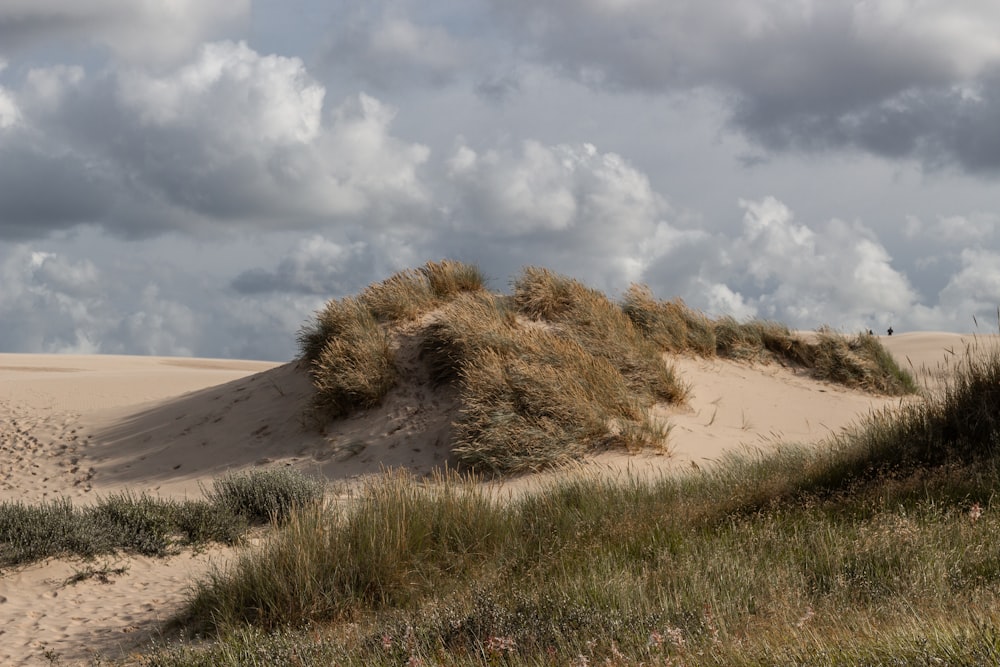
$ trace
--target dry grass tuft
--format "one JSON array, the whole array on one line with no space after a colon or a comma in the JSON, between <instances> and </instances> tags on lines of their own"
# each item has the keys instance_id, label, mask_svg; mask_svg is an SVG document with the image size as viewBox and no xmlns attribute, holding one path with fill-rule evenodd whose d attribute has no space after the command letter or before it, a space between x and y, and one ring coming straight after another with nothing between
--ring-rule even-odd
<instances>
[{"instance_id":1,"label":"dry grass tuft","mask_svg":"<svg viewBox=\"0 0 1000 667\"><path fill-rule=\"evenodd\" d=\"M702 313L692 310L680 299L669 301L657 301L649 288L644 285L632 284L625 293L622 304L622 310L647 337L663 349L674 352L693 351L704 356L712 356L716 350L716 331L712 321Z\"/></svg>"},{"instance_id":2,"label":"dry grass tuft","mask_svg":"<svg viewBox=\"0 0 1000 667\"><path fill-rule=\"evenodd\" d=\"M424 333L424 351L434 379L439 382L458 382L463 409L456 423L453 451L464 465L493 472L519 472L537 470L578 458L586 452L610 446L663 446L663 429L638 427L649 422L645 409L653 400L649 394L636 392L622 372L604 356L595 354L563 329L528 323L517 317L505 297L483 293L462 295L442 310ZM613 426L616 422L635 424L624 438Z\"/></svg>"},{"instance_id":3,"label":"dry grass tuft","mask_svg":"<svg viewBox=\"0 0 1000 667\"><path fill-rule=\"evenodd\" d=\"M327 305L325 313L337 313L329 318L339 323L337 334L327 340L311 368L316 389L315 404L322 412L332 418L344 416L357 409L364 409L376 406L394 385L397 378L388 332L380 327L369 310L358 300L348 298Z\"/></svg>"},{"instance_id":4,"label":"dry grass tuft","mask_svg":"<svg viewBox=\"0 0 1000 667\"><path fill-rule=\"evenodd\" d=\"M427 276L421 271L411 269L394 274L385 280L368 286L357 298L379 322L390 322L411 320L434 308L437 302Z\"/></svg>"},{"instance_id":5,"label":"dry grass tuft","mask_svg":"<svg viewBox=\"0 0 1000 667\"><path fill-rule=\"evenodd\" d=\"M850 339L825 328L817 332L816 342L808 347L813 377L884 394L899 395L917 392L917 386L911 375L902 369L874 336L860 334Z\"/></svg>"},{"instance_id":6,"label":"dry grass tuft","mask_svg":"<svg viewBox=\"0 0 1000 667\"><path fill-rule=\"evenodd\" d=\"M802 338L780 323L760 320L740 322L728 315L712 320L686 306L681 300L658 301L646 286L631 285L622 302L622 310L642 333L661 349L676 353L689 352L705 356L719 356L749 362L766 362L774 360L809 369L812 377L878 393L897 395L917 392L917 387L911 376L897 365L875 336L862 335L849 339L826 328L820 329L814 342Z\"/></svg>"},{"instance_id":7,"label":"dry grass tuft","mask_svg":"<svg viewBox=\"0 0 1000 667\"><path fill-rule=\"evenodd\" d=\"M671 367L664 363L661 350L635 327L625 312L599 291L588 288L578 281L541 268L527 267L515 282L513 299L518 309L527 316L550 323L558 335L576 342L589 353L606 361L616 367L628 383L632 391L639 395L647 394L657 401L679 403L686 399L687 389L677 379Z\"/></svg>"},{"instance_id":8,"label":"dry grass tuft","mask_svg":"<svg viewBox=\"0 0 1000 667\"><path fill-rule=\"evenodd\" d=\"M419 271L426 277L432 292L437 298L446 300L454 297L464 292L478 292L485 289L485 278L477 266L445 259L440 262L428 262Z\"/></svg>"},{"instance_id":9,"label":"dry grass tuft","mask_svg":"<svg viewBox=\"0 0 1000 667\"><path fill-rule=\"evenodd\" d=\"M419 269L402 271L379 283L371 285L362 292L359 299L379 322L392 322L413 320L463 292L476 292L484 289L485 279L477 267L448 259L437 262L429 262Z\"/></svg>"}]
</instances>

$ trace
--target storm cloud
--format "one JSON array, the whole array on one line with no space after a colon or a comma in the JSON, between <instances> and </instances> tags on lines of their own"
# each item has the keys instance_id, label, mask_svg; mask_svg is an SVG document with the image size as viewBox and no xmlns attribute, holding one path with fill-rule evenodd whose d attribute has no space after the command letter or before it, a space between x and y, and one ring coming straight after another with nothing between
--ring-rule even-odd
<instances>
[{"instance_id":1,"label":"storm cloud","mask_svg":"<svg viewBox=\"0 0 1000 667\"><path fill-rule=\"evenodd\" d=\"M286 3L252 0L217 7L190 2L7 2L0 16L0 350L104 352L290 358L297 329L324 300L348 295L399 270L446 257L476 263L501 291L525 265L545 265L618 297L633 281L717 315L776 318L794 327L967 329L995 320L1000 294L1000 195L995 183L1000 151L994 120L1000 115L1000 7L996 3L895 0L850 1L458 0Z\"/></svg>"}]
</instances>

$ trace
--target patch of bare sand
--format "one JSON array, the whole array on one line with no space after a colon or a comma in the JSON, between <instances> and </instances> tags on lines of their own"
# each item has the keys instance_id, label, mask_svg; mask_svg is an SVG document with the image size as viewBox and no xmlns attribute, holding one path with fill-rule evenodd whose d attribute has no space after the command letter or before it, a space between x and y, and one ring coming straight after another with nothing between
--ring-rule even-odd
<instances>
[{"instance_id":1,"label":"patch of bare sand","mask_svg":"<svg viewBox=\"0 0 1000 667\"><path fill-rule=\"evenodd\" d=\"M11 667L41 665L89 665L103 659L121 659L137 653L159 637L164 623L179 610L193 583L207 572L213 563L222 563L232 555L232 549L213 548L196 553L188 552L165 558L133 556L102 559L89 562L54 559L5 572L0 577L0 664ZM108 570L107 576L85 576L88 571Z\"/></svg>"}]
</instances>

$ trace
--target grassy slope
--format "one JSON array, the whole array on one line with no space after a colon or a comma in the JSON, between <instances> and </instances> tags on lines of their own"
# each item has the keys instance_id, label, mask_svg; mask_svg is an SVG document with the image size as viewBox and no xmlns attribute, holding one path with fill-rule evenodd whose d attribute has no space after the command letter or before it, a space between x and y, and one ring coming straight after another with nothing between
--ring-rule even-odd
<instances>
[{"instance_id":1,"label":"grassy slope","mask_svg":"<svg viewBox=\"0 0 1000 667\"><path fill-rule=\"evenodd\" d=\"M960 374L942 401L875 417L868 427L815 450L788 449L763 459L737 459L695 476L665 478L653 484L569 477L522 501L501 503L478 482L452 476L427 485L400 475L374 481L345 512L303 501L273 503L270 491L301 487L262 479L223 479L205 502L176 505L125 495L83 512L66 505L0 507L0 553L8 564L51 555L121 549L160 554L178 544L238 537L245 523L277 511L290 519L256 549L201 584L176 626L217 637L201 650L180 644L142 658L146 664L596 664L740 664L877 662L888 655L915 661L926 654L973 664L994 655L993 584L1000 576L991 495L999 480L994 452L999 364L995 357ZM333 417L376 405L399 379L393 358L395 336L419 335L433 379L458 384L464 400L454 445L466 467L493 472L539 469L605 446L637 447L660 443L666 434L645 416L653 401L683 401L685 390L660 357L666 351L801 364L828 379L887 393L906 392L910 382L873 338L847 339L823 330L808 344L778 324L709 319L677 302L659 302L638 286L621 303L544 269L526 268L509 297L487 293L475 268L444 261L393 276L353 298L330 302L299 335L303 355L313 364L318 407ZM97 546L86 539L111 536Z\"/></svg>"},{"instance_id":2,"label":"grassy slope","mask_svg":"<svg viewBox=\"0 0 1000 667\"><path fill-rule=\"evenodd\" d=\"M595 664L667 664L670 658L689 664L918 664L935 657L949 664L985 664L997 659L996 582L1000 577L1000 547L995 539L1000 521L991 502L997 483L996 426L942 445L947 455L928 457L922 445L886 468L886 452L907 448L892 433L937 437L940 421L980 423L995 404L1000 384L1000 360L994 358L958 378L943 399L896 414L878 416L865 428L820 450L791 449L762 459L738 458L705 473L661 480L653 485L582 478L569 479L523 501L503 505L480 487L454 479L427 487L399 477L372 484L348 515L306 514L292 528L275 535L264 552L246 559L202 588L188 622L216 624L224 639L207 653L164 652L150 664L225 664L226 655L257 651L271 660L297 652L347 664L398 664L413 656L432 664L573 664L582 655ZM282 581L292 589L284 602L258 598L267 581ZM328 630L310 636L259 631L319 622ZM317 572L327 572L326 595L316 596Z\"/></svg>"},{"instance_id":3,"label":"grassy slope","mask_svg":"<svg viewBox=\"0 0 1000 667\"><path fill-rule=\"evenodd\" d=\"M477 268L447 260L400 273L367 288L357 297L330 301L298 335L302 355L310 364L317 390L316 407L329 419L376 406L400 379L393 356L401 337L416 337L435 382L456 384L462 407L455 424L452 450L461 466L477 471L501 474L534 471L571 461L593 451L613 447L635 450L646 447L665 448L669 428L648 416L653 403L683 403L687 389L663 359L664 352L723 356L746 360L774 360L806 367L818 378L891 395L916 391L912 378L898 367L873 336L848 338L823 329L807 342L777 323L753 321L740 324L729 317L713 321L678 301L658 302L647 289L633 284L620 305L573 279L530 266L514 280L512 296L487 292Z\"/></svg>"},{"instance_id":4,"label":"grassy slope","mask_svg":"<svg viewBox=\"0 0 1000 667\"><path fill-rule=\"evenodd\" d=\"M715 468L647 483L571 476L526 499L503 503L481 485L453 477L428 485L398 476L371 483L347 513L309 511L272 537L267 546L201 585L183 623L218 635L209 649L172 648L147 658L149 665L248 664L299 664L492 664L663 664L718 665L995 664L999 659L1000 514L992 501L1000 481L1000 354L993 351L959 369L941 397L872 417L866 425L815 448L788 448L767 456L734 456Z\"/></svg>"}]
</instances>

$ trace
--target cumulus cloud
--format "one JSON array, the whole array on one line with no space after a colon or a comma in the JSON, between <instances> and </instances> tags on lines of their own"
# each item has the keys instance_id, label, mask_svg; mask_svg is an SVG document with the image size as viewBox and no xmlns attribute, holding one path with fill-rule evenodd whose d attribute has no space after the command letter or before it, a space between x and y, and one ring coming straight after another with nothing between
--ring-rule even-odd
<instances>
[{"instance_id":1,"label":"cumulus cloud","mask_svg":"<svg viewBox=\"0 0 1000 667\"><path fill-rule=\"evenodd\" d=\"M203 233L228 227L308 229L365 218L370 224L394 220L402 207L410 217L427 199L417 171L430 155L426 147L398 139L390 134L395 110L365 94L354 95L332 110L324 109L325 89L309 75L300 59L258 55L244 43L222 42L205 45L189 63L160 72L128 67L90 76L78 67L35 68L29 72L14 99L26 120L0 136L0 199L4 214L0 235L17 239L87 222L132 237L155 235L166 229L196 229ZM60 198L45 196L58 186Z\"/></svg>"},{"instance_id":2,"label":"cumulus cloud","mask_svg":"<svg viewBox=\"0 0 1000 667\"><path fill-rule=\"evenodd\" d=\"M716 235L710 241L689 248L689 278L674 284L681 289L666 294L677 295L715 315L728 315L741 319L753 317L777 320L794 327L809 329L824 325L847 331L886 326L905 321L912 325L914 312L921 300L907 276L895 267L887 250L872 230L859 222L850 223L835 219L818 224L805 224L797 221L789 207L773 196L754 200L742 200L738 203L743 210L742 229L735 235ZM649 284L662 289L664 281L653 278ZM659 274L655 267L650 273L651 279Z\"/></svg>"},{"instance_id":3,"label":"cumulus cloud","mask_svg":"<svg viewBox=\"0 0 1000 667\"><path fill-rule=\"evenodd\" d=\"M940 310L950 315L953 320L968 322L975 316L982 324L995 322L1000 304L1000 254L992 250L978 249L966 249L961 252L961 268L950 279L939 295Z\"/></svg>"},{"instance_id":4,"label":"cumulus cloud","mask_svg":"<svg viewBox=\"0 0 1000 667\"><path fill-rule=\"evenodd\" d=\"M0 55L8 56L46 43L65 46L67 42L105 47L121 57L134 61L161 63L182 57L196 45L245 20L250 9L250 0L236 0L220 3L195 0L172 0L168 2L135 2L131 0L89 0L83 3L72 0L5 0L0 6Z\"/></svg>"},{"instance_id":5,"label":"cumulus cloud","mask_svg":"<svg viewBox=\"0 0 1000 667\"><path fill-rule=\"evenodd\" d=\"M603 288L618 288L640 278L649 265L704 234L694 230L680 230L671 224L673 213L666 199L652 188L648 176L614 152L601 152L591 143L546 145L531 139L512 149L489 148L478 152L464 143L458 146L446 163L453 196L446 211L456 231L460 231L470 251L478 245L496 257L503 257L506 265L542 264L558 270L578 270L581 266Z\"/></svg>"},{"instance_id":6,"label":"cumulus cloud","mask_svg":"<svg viewBox=\"0 0 1000 667\"><path fill-rule=\"evenodd\" d=\"M966 0L960 2L904 0L826 0L788 3L771 0L713 0L696 3L602 0L492 0L494 10L537 58L594 87L674 93L701 88L719 90L729 102L731 123L763 146L776 150L854 147L891 157L916 157L931 165L954 162L969 170L993 170L1000 167L1000 140L990 140L989 121L1000 111L1000 7L995 3Z\"/></svg>"}]
</instances>

